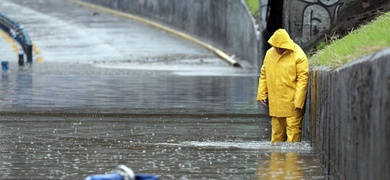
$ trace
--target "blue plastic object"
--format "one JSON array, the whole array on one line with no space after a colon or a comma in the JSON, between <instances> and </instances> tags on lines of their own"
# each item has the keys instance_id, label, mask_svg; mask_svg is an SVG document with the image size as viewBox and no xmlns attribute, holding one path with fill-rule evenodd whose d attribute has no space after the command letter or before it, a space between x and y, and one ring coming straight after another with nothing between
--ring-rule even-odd
<instances>
[{"instance_id":1,"label":"blue plastic object","mask_svg":"<svg viewBox=\"0 0 390 180\"><path fill-rule=\"evenodd\" d=\"M117 173L113 173L115 174L108 174L96 175L92 175L85 178L84 180L124 180L124 179L121 174Z\"/></svg>"},{"instance_id":2,"label":"blue plastic object","mask_svg":"<svg viewBox=\"0 0 390 180\"><path fill-rule=\"evenodd\" d=\"M101 174L91 175L85 178L84 180L157 180L159 179L158 176L153 175L139 174L134 174L134 172L129 168L123 165L119 165L117 170L113 172L110 174Z\"/></svg>"},{"instance_id":3,"label":"blue plastic object","mask_svg":"<svg viewBox=\"0 0 390 180\"><path fill-rule=\"evenodd\" d=\"M114 173L112 174L104 174L92 175L85 178L84 180L125 180L122 176L122 175L118 173ZM160 179L156 176L152 175L146 175L136 174L135 176L135 180L157 180Z\"/></svg>"},{"instance_id":4,"label":"blue plastic object","mask_svg":"<svg viewBox=\"0 0 390 180\"><path fill-rule=\"evenodd\" d=\"M150 175L146 175L136 174L135 176L135 180L158 180L159 179L158 176Z\"/></svg>"}]
</instances>

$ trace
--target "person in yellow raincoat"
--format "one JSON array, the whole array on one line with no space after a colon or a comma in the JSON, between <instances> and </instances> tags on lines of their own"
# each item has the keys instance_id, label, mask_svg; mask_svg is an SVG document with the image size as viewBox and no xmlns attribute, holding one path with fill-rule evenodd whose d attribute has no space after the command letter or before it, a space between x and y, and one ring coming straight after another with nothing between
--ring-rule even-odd
<instances>
[{"instance_id":1,"label":"person in yellow raincoat","mask_svg":"<svg viewBox=\"0 0 390 180\"><path fill-rule=\"evenodd\" d=\"M278 29L267 42L272 46L266 53L265 58L261 69L258 88L258 92L256 100L260 102L263 106L269 106L269 114L272 118L272 126L271 143L278 142L301 142L301 132L303 112L302 110L304 105L307 91L308 77L308 60L303 50L292 40L287 32L283 29Z\"/></svg>"}]
</instances>

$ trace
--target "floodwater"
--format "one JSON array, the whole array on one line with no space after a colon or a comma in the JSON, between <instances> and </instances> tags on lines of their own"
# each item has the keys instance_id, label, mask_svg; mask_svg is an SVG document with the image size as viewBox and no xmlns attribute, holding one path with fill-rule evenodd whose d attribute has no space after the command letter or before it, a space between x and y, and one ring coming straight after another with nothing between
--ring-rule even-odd
<instances>
[{"instance_id":1,"label":"floodwater","mask_svg":"<svg viewBox=\"0 0 390 180\"><path fill-rule=\"evenodd\" d=\"M1 116L0 125L1 146L0 151L0 179L81 179L86 176L92 174L109 172L121 163L130 167L137 173L143 173L159 175L163 179L281 179L285 178L298 179L321 179L325 178L323 170L307 143L271 145L268 140L270 128L268 120L263 118L195 117L172 117L168 116L156 117L117 117L100 115L92 116L74 116L70 117L30 116Z\"/></svg>"},{"instance_id":2,"label":"floodwater","mask_svg":"<svg viewBox=\"0 0 390 180\"><path fill-rule=\"evenodd\" d=\"M92 174L111 172L119 163L129 166L137 173L155 174L164 179L322 179L327 177L318 159L307 142L293 143L270 144L270 120L263 109L254 102L257 75L241 73L238 77L236 70L219 72L211 76L191 76L170 72L114 70L78 64L71 65L46 63L33 66L19 67L11 63L11 70L2 72L0 90L1 94L0 139L0 179L81 179Z\"/></svg>"},{"instance_id":3,"label":"floodwater","mask_svg":"<svg viewBox=\"0 0 390 180\"><path fill-rule=\"evenodd\" d=\"M2 96L0 109L9 112L22 111L26 112L35 111L66 112L133 113L161 114L183 113L187 114L192 113L198 114L203 113L233 113L238 114L259 113L257 104L254 99L258 75L254 74L233 74L245 72L233 67L228 71L216 71L214 75L196 76L175 75L180 72L162 71L126 70L102 68L87 64L46 63L33 65L32 67L18 67L16 63L10 63L10 71L2 73L0 89Z\"/></svg>"}]
</instances>

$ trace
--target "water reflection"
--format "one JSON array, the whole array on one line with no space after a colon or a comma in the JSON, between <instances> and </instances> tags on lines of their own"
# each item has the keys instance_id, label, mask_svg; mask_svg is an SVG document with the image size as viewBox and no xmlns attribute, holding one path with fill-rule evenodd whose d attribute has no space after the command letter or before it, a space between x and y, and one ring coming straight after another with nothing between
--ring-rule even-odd
<instances>
[{"instance_id":1,"label":"water reflection","mask_svg":"<svg viewBox=\"0 0 390 180\"><path fill-rule=\"evenodd\" d=\"M281 152L275 151L273 152L269 152L264 154L266 158L259 161L260 164L257 170L258 179L265 180L300 179L325 179L323 168L319 165L319 161L311 155L308 155L313 152L305 152L285 151Z\"/></svg>"},{"instance_id":2,"label":"water reflection","mask_svg":"<svg viewBox=\"0 0 390 180\"><path fill-rule=\"evenodd\" d=\"M39 65L36 69L3 75L0 89L6 102L2 102L2 108L11 111L54 111L93 112L115 112L138 113L142 112L165 113L183 113L222 112L258 113L258 106L254 99L256 91L257 76L179 76L164 72L134 71L130 72L117 70L99 70L87 65L78 65L81 67L66 67L57 67L57 65ZM41 73L39 68L50 68L44 70L45 75Z\"/></svg>"}]
</instances>

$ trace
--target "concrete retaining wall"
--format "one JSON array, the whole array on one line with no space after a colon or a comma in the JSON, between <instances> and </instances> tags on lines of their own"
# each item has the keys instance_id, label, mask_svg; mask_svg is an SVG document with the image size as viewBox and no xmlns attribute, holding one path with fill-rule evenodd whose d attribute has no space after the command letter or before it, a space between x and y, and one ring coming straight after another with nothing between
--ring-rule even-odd
<instances>
[{"instance_id":1,"label":"concrete retaining wall","mask_svg":"<svg viewBox=\"0 0 390 180\"><path fill-rule=\"evenodd\" d=\"M313 146L317 149L321 156L323 162L330 173L336 173L340 179L388 179L390 175L390 82L390 49L385 50L363 58L350 64L334 70L312 70L310 76L310 90L309 92L303 130L305 138L309 138Z\"/></svg>"},{"instance_id":2,"label":"concrete retaining wall","mask_svg":"<svg viewBox=\"0 0 390 180\"><path fill-rule=\"evenodd\" d=\"M221 49L228 54L237 56L248 61L255 69L262 63L259 59L259 54L264 54L258 51L261 49L259 43L260 39L256 34L255 22L243 0L160 0L156 1L140 0L83 0L83 1L101 5L114 9L148 18L174 27L191 35L199 38Z\"/></svg>"}]
</instances>

